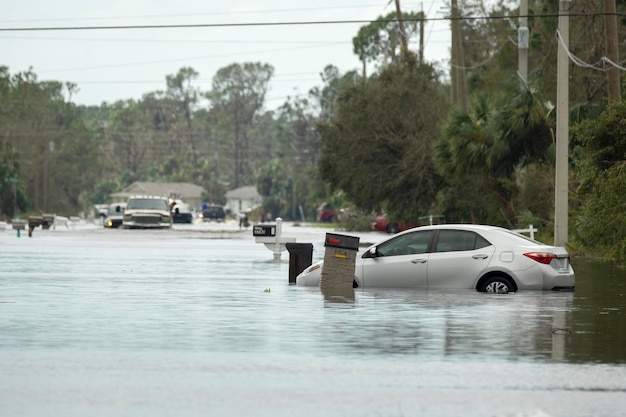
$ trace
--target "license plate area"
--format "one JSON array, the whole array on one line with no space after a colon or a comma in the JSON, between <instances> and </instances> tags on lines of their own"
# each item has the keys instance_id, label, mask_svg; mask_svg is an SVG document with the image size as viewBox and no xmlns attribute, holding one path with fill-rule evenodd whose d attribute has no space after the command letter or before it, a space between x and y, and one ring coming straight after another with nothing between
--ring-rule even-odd
<instances>
[{"instance_id":1,"label":"license plate area","mask_svg":"<svg viewBox=\"0 0 626 417\"><path fill-rule=\"evenodd\" d=\"M567 271L569 268L569 258L556 258L556 262L557 270L562 271Z\"/></svg>"}]
</instances>

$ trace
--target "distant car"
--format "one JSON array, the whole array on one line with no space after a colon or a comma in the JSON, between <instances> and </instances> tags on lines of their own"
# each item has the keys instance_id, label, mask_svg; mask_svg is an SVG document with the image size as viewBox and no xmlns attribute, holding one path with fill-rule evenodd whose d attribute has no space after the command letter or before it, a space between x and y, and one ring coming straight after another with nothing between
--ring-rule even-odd
<instances>
[{"instance_id":1,"label":"distant car","mask_svg":"<svg viewBox=\"0 0 626 417\"><path fill-rule=\"evenodd\" d=\"M375 217L372 227L373 231L379 231L386 232L391 234L395 234L409 229L419 225L416 223L406 223L395 221L389 221L386 215L382 214Z\"/></svg>"},{"instance_id":2,"label":"distant car","mask_svg":"<svg viewBox=\"0 0 626 417\"><path fill-rule=\"evenodd\" d=\"M223 207L218 205L209 205L205 206L199 216L205 222L213 221L218 222L223 222L225 219L225 212Z\"/></svg>"},{"instance_id":3,"label":"distant car","mask_svg":"<svg viewBox=\"0 0 626 417\"><path fill-rule=\"evenodd\" d=\"M172 219L173 223L192 223L193 219L193 210L189 204L185 203L181 200L175 200L171 212Z\"/></svg>"},{"instance_id":4,"label":"distant car","mask_svg":"<svg viewBox=\"0 0 626 417\"><path fill-rule=\"evenodd\" d=\"M101 220L102 219L106 217L109 205L110 204L95 204L94 207L97 211L99 216Z\"/></svg>"},{"instance_id":5,"label":"distant car","mask_svg":"<svg viewBox=\"0 0 626 417\"><path fill-rule=\"evenodd\" d=\"M147 196L133 196L128 199L125 211L123 217L122 227L126 229L141 228L167 228L171 227L171 217L169 203L168 199L163 197Z\"/></svg>"},{"instance_id":6,"label":"distant car","mask_svg":"<svg viewBox=\"0 0 626 417\"><path fill-rule=\"evenodd\" d=\"M317 209L317 222L334 222L336 219L336 213L334 208L330 204L326 203L322 203Z\"/></svg>"},{"instance_id":7,"label":"distant car","mask_svg":"<svg viewBox=\"0 0 626 417\"><path fill-rule=\"evenodd\" d=\"M530 239L518 233L500 227L481 225L448 224L414 228L397 234L371 246L357 255L353 287L374 288L380 287L397 288L413 288L430 290L449 289L474 289L481 292L506 293L522 290L574 290L575 274L570 264L567 250L563 247L550 246ZM313 264L296 277L296 285L301 286L319 286L323 265L323 261Z\"/></svg>"},{"instance_id":8,"label":"distant car","mask_svg":"<svg viewBox=\"0 0 626 417\"><path fill-rule=\"evenodd\" d=\"M107 228L118 228L122 225L124 212L126 207L126 203L114 203L109 205L105 217L103 217L103 226Z\"/></svg>"}]
</instances>

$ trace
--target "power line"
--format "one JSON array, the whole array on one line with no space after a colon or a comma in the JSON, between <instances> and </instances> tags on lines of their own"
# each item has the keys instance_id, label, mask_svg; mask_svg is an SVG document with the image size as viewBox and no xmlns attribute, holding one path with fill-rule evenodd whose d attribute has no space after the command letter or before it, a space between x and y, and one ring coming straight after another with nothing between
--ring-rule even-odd
<instances>
[{"instance_id":1,"label":"power line","mask_svg":"<svg viewBox=\"0 0 626 417\"><path fill-rule=\"evenodd\" d=\"M212 59L219 57L223 58L226 57L240 56L242 52L233 52L231 53L198 57L190 57L160 60L118 64L109 64L105 65L76 68L67 68L41 71L41 73L49 73L71 71L79 71L99 69L113 68L132 67L167 63L184 62ZM242 53L246 55L266 54L271 53L303 49L303 48L299 46L297 47L289 47ZM312 46L307 46L307 49L311 48L326 47L330 45L343 44L346 42L332 42L328 43L322 43Z\"/></svg>"},{"instance_id":2,"label":"power line","mask_svg":"<svg viewBox=\"0 0 626 417\"><path fill-rule=\"evenodd\" d=\"M207 28L242 27L287 26L325 25L348 24L368 24L378 22L390 23L399 21L396 19L383 19L381 20L361 19L355 20L331 20L307 21L262 22L218 23L173 24L131 25L78 26L38 27L26 27L0 28L0 32L57 31L111 30L127 30L162 29ZM448 16L422 19L418 18L412 19L408 18L403 20L417 22L422 21L427 22L460 20L464 21L487 20L506 20L517 19L523 16L502 15L497 16L462 16L453 18ZM570 13L568 17L588 17L613 16L626 17L626 13L616 13L595 12L591 13ZM558 13L530 15L525 17L536 18L559 17Z\"/></svg>"},{"instance_id":3,"label":"power line","mask_svg":"<svg viewBox=\"0 0 626 417\"><path fill-rule=\"evenodd\" d=\"M567 46L563 40L558 29L556 33L557 40L563 49L564 47L565 52L572 63L577 66L583 68L595 70L603 72L608 72L612 67L616 68L621 71L626 71L626 68L612 61L606 56L601 57L599 61L594 64L590 64L575 56Z\"/></svg>"},{"instance_id":4,"label":"power line","mask_svg":"<svg viewBox=\"0 0 626 417\"><path fill-rule=\"evenodd\" d=\"M316 21L296 21L274 22L252 22L230 23L208 23L184 24L127 25L105 26L69 26L47 27L30 27L0 28L0 32L52 31L72 31L95 30L127 30L132 29L136 30L151 29L171 29L194 28L213 28L236 27L288 26L321 25L350 24L368 24L376 22L397 22L397 18L388 20L338 20ZM488 17L464 17L458 18L463 20L498 19L511 19L511 16L490 16ZM422 19L426 22L435 21L447 21L453 19L449 17L437 17ZM407 21L420 21L421 19L403 19ZM557 15L549 15L557 17Z\"/></svg>"},{"instance_id":5,"label":"power line","mask_svg":"<svg viewBox=\"0 0 626 417\"><path fill-rule=\"evenodd\" d=\"M64 21L75 20L99 20L122 19L136 19L159 18L167 18L190 17L198 18L204 16L217 16L251 14L257 15L263 13L269 13L273 14L280 13L303 12L324 10L323 11L333 10L354 9L361 9L371 7L376 7L381 6L378 4L369 4L371 5L337 6L331 6L287 9L238 10L236 11L203 13L165 14L148 15L99 17L73 18L22 19L18 20L0 20L0 23L15 22L42 21L56 21L60 20Z\"/></svg>"}]
</instances>

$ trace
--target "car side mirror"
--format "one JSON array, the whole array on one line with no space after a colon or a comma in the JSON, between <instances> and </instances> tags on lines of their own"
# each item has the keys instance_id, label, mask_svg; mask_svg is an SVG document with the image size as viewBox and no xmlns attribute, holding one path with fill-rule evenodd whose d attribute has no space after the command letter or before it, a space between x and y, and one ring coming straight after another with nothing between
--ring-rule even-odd
<instances>
[{"instance_id":1,"label":"car side mirror","mask_svg":"<svg viewBox=\"0 0 626 417\"><path fill-rule=\"evenodd\" d=\"M378 256L377 247L371 247L364 255L364 257L369 258L374 258Z\"/></svg>"}]
</instances>

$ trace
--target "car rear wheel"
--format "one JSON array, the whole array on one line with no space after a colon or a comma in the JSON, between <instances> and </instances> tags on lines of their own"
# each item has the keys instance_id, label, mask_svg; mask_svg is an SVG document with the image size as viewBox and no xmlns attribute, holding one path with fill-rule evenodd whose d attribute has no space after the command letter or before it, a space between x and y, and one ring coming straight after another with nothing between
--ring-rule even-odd
<instances>
[{"instance_id":1,"label":"car rear wheel","mask_svg":"<svg viewBox=\"0 0 626 417\"><path fill-rule=\"evenodd\" d=\"M515 288L513 284L510 279L503 277L491 277L483 282L479 289L482 292L501 294L506 294L510 292L514 292Z\"/></svg>"},{"instance_id":2,"label":"car rear wheel","mask_svg":"<svg viewBox=\"0 0 626 417\"><path fill-rule=\"evenodd\" d=\"M394 223L392 223L387 226L387 232L390 234L395 234L399 232L400 230L398 225Z\"/></svg>"}]
</instances>

